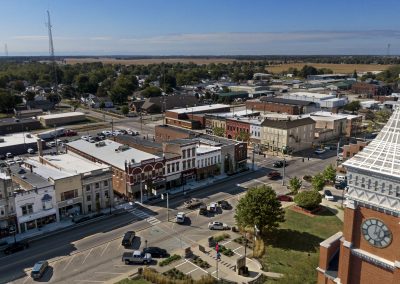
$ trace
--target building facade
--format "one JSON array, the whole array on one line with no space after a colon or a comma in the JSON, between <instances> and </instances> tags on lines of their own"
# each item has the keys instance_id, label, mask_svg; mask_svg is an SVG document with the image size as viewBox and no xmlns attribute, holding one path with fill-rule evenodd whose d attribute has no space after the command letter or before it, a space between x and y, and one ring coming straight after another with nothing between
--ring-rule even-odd
<instances>
[{"instance_id":1,"label":"building facade","mask_svg":"<svg viewBox=\"0 0 400 284\"><path fill-rule=\"evenodd\" d=\"M15 226L16 224L15 205L13 191L13 185L12 180L9 174L5 172L0 172L0 237L8 236L10 226Z\"/></svg>"},{"instance_id":2,"label":"building facade","mask_svg":"<svg viewBox=\"0 0 400 284\"><path fill-rule=\"evenodd\" d=\"M400 109L396 109L391 118L376 138L360 152L343 164L347 170L348 190L346 194L346 206L344 214L344 220L343 233L339 233L320 244L320 258L318 270L318 283L400 283L400 253L398 249L400 245L400 154L398 150L400 146L399 138L400 128ZM332 262L338 259L338 263L332 266Z\"/></svg>"},{"instance_id":3,"label":"building facade","mask_svg":"<svg viewBox=\"0 0 400 284\"><path fill-rule=\"evenodd\" d=\"M270 151L280 152L284 151L291 152L295 152L306 149L311 148L315 141L314 137L315 135L315 121L308 117L304 118L287 120L277 120L267 119L262 122L261 143L264 148Z\"/></svg>"}]
</instances>

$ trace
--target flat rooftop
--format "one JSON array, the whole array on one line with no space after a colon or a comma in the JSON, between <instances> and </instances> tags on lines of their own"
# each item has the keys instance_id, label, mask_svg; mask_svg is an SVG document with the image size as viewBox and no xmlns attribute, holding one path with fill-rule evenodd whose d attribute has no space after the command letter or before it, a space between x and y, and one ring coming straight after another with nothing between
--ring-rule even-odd
<instances>
[{"instance_id":1,"label":"flat rooftop","mask_svg":"<svg viewBox=\"0 0 400 284\"><path fill-rule=\"evenodd\" d=\"M70 142L67 144L68 146L90 155L97 159L122 170L126 169L125 168L125 161L130 161L134 160L136 164L142 161L152 159L158 159L159 157L155 155L133 148L127 146L110 140L104 140L104 146L96 146L97 143L91 143L81 139ZM119 148L126 146L126 150L118 151Z\"/></svg>"},{"instance_id":2,"label":"flat rooftop","mask_svg":"<svg viewBox=\"0 0 400 284\"><path fill-rule=\"evenodd\" d=\"M46 179L51 179L56 180L71 177L77 174L78 173L68 172L62 169L58 169L49 165L43 164L38 161L38 159L30 158L25 160L25 164L32 165L32 171L36 174Z\"/></svg>"},{"instance_id":3,"label":"flat rooftop","mask_svg":"<svg viewBox=\"0 0 400 284\"><path fill-rule=\"evenodd\" d=\"M109 166L103 164L97 163L92 162L77 155L73 153L66 153L68 154L52 155L46 155L42 157L52 164L66 171L66 172L80 174L87 173L92 171L101 170L108 170ZM39 158L36 157L31 159L33 159L39 162Z\"/></svg>"},{"instance_id":4,"label":"flat rooftop","mask_svg":"<svg viewBox=\"0 0 400 284\"><path fill-rule=\"evenodd\" d=\"M308 92L295 92L293 93L285 94L284 97L290 96L292 98L300 99L303 97L319 99L322 99L335 98L336 96L332 94L327 94Z\"/></svg>"},{"instance_id":5,"label":"flat rooftop","mask_svg":"<svg viewBox=\"0 0 400 284\"><path fill-rule=\"evenodd\" d=\"M209 153L220 150L220 147L211 146L205 145L201 145L196 147L196 153L199 154L204 154Z\"/></svg>"},{"instance_id":6,"label":"flat rooftop","mask_svg":"<svg viewBox=\"0 0 400 284\"><path fill-rule=\"evenodd\" d=\"M38 116L38 119L49 119L62 118L73 117L80 116L84 116L85 114L81 112L64 112L66 113L61 113L45 115Z\"/></svg>"},{"instance_id":7,"label":"flat rooftop","mask_svg":"<svg viewBox=\"0 0 400 284\"><path fill-rule=\"evenodd\" d=\"M207 105L201 106L191 107L176 109L167 110L168 112L172 112L180 114L185 113L191 113L191 112L195 113L202 112L210 110L215 110L219 109L228 108L230 107L230 105L222 104L213 104L211 105Z\"/></svg>"},{"instance_id":8,"label":"flat rooftop","mask_svg":"<svg viewBox=\"0 0 400 284\"><path fill-rule=\"evenodd\" d=\"M254 115L257 115L261 112L257 111L245 110L239 110L241 111L228 112L218 113L206 114L206 116L212 116L226 118L234 117L238 117Z\"/></svg>"},{"instance_id":9,"label":"flat rooftop","mask_svg":"<svg viewBox=\"0 0 400 284\"><path fill-rule=\"evenodd\" d=\"M0 142L0 148L2 147L6 147L16 145L27 144L36 143L38 138L35 136L29 133L13 133L15 134L3 135L5 136L0 136L1 139L4 139L4 142Z\"/></svg>"},{"instance_id":10,"label":"flat rooftop","mask_svg":"<svg viewBox=\"0 0 400 284\"><path fill-rule=\"evenodd\" d=\"M22 118L18 119L12 118L2 118L4 119L0 119L0 126L3 125L8 125L21 124L35 122L38 120L31 118Z\"/></svg>"},{"instance_id":11,"label":"flat rooftop","mask_svg":"<svg viewBox=\"0 0 400 284\"><path fill-rule=\"evenodd\" d=\"M21 179L25 182L29 184L38 188L46 187L51 185L46 176L43 176L38 173L34 171L32 172L28 169L24 167L22 167L18 165L13 165L9 167L13 175L16 176Z\"/></svg>"}]
</instances>

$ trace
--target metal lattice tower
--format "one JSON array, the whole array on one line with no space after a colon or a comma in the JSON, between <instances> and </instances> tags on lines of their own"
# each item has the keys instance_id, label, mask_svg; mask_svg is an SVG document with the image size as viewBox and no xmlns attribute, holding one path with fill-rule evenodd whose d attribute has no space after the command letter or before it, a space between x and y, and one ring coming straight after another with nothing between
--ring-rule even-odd
<instances>
[{"instance_id":1,"label":"metal lattice tower","mask_svg":"<svg viewBox=\"0 0 400 284\"><path fill-rule=\"evenodd\" d=\"M50 13L47 9L47 21L46 25L48 29L49 45L49 52L51 59L53 67L54 77L54 81L55 87L56 89L58 84L57 80L56 65L54 53L54 49L52 33L52 27L50 17Z\"/></svg>"},{"instance_id":2,"label":"metal lattice tower","mask_svg":"<svg viewBox=\"0 0 400 284\"><path fill-rule=\"evenodd\" d=\"M5 56L8 56L8 47L6 43L4 48L5 50Z\"/></svg>"},{"instance_id":3,"label":"metal lattice tower","mask_svg":"<svg viewBox=\"0 0 400 284\"><path fill-rule=\"evenodd\" d=\"M392 44L388 43L387 48L387 56L390 56L390 49L391 45Z\"/></svg>"}]
</instances>

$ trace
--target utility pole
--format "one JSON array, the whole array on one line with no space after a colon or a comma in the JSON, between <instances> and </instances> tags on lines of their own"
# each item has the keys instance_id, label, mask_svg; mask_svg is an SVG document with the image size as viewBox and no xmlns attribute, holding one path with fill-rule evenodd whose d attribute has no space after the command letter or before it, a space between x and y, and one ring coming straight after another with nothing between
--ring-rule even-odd
<instances>
[{"instance_id":1,"label":"utility pole","mask_svg":"<svg viewBox=\"0 0 400 284\"><path fill-rule=\"evenodd\" d=\"M169 222L169 193L168 192L166 193L167 197L167 222Z\"/></svg>"},{"instance_id":2,"label":"utility pole","mask_svg":"<svg viewBox=\"0 0 400 284\"><path fill-rule=\"evenodd\" d=\"M282 184L284 187L285 183L285 169L286 161L284 156L283 161L283 168L282 172L283 170L282 177Z\"/></svg>"},{"instance_id":3,"label":"utility pole","mask_svg":"<svg viewBox=\"0 0 400 284\"><path fill-rule=\"evenodd\" d=\"M255 159L255 150L253 146L252 155L252 171L254 171Z\"/></svg>"},{"instance_id":4,"label":"utility pole","mask_svg":"<svg viewBox=\"0 0 400 284\"><path fill-rule=\"evenodd\" d=\"M6 43L4 47L5 51L5 56L8 57L8 47Z\"/></svg>"}]
</instances>

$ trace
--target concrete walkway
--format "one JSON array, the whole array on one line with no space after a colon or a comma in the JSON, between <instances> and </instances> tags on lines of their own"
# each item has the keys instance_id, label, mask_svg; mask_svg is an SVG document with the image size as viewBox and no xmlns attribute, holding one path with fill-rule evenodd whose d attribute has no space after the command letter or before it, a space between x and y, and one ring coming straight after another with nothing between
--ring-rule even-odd
<instances>
[{"instance_id":1,"label":"concrete walkway","mask_svg":"<svg viewBox=\"0 0 400 284\"><path fill-rule=\"evenodd\" d=\"M325 206L330 211L336 215L343 223L344 219L344 212L341 208L340 210L340 206L338 203L329 201L324 198L323 199L321 204Z\"/></svg>"}]
</instances>

